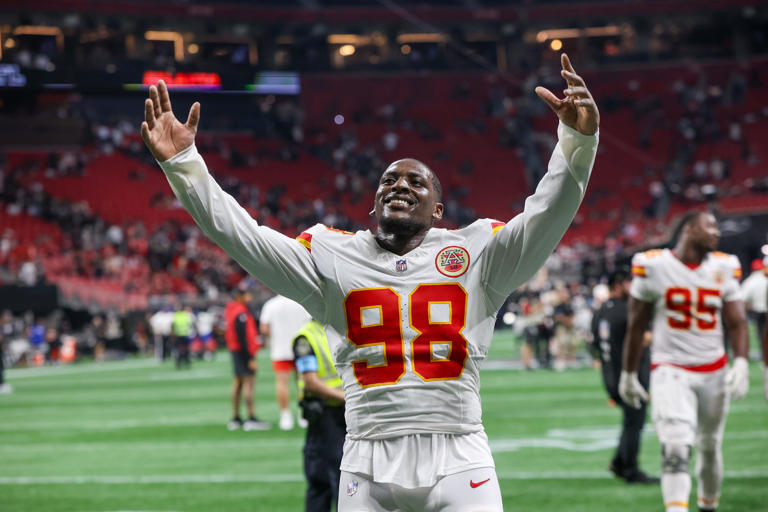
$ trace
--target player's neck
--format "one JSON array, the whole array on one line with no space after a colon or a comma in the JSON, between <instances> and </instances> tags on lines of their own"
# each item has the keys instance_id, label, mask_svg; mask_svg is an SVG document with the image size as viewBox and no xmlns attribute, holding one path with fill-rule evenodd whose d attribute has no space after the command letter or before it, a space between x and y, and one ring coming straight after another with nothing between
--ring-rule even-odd
<instances>
[{"instance_id":1,"label":"player's neck","mask_svg":"<svg viewBox=\"0 0 768 512\"><path fill-rule=\"evenodd\" d=\"M395 233L384 230L380 226L375 235L375 239L381 248L399 255L403 255L418 247L422 243L430 228L428 227L415 233Z\"/></svg>"},{"instance_id":2,"label":"player's neck","mask_svg":"<svg viewBox=\"0 0 768 512\"><path fill-rule=\"evenodd\" d=\"M687 265L699 265L704 259L709 251L705 249L696 247L691 244L678 244L673 250L673 254L682 262Z\"/></svg>"}]
</instances>

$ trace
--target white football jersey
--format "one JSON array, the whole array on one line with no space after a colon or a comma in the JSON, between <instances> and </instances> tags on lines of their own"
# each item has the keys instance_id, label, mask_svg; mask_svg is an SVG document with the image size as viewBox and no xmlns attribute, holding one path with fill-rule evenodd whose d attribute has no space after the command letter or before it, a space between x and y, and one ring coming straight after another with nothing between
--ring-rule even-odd
<instances>
[{"instance_id":1,"label":"white football jersey","mask_svg":"<svg viewBox=\"0 0 768 512\"><path fill-rule=\"evenodd\" d=\"M651 354L652 364L666 363L692 367L707 365L715 362L725 356L721 314L724 302L742 300L738 279L741 275L740 263L735 256L720 252L710 252L698 267L691 268L678 259L670 249L664 249L635 254L632 261L632 271L633 277L630 292L637 300L654 303L654 313L652 325L653 338Z\"/></svg>"},{"instance_id":2,"label":"white football jersey","mask_svg":"<svg viewBox=\"0 0 768 512\"><path fill-rule=\"evenodd\" d=\"M293 350L293 337L311 318L308 312L298 303L281 295L277 295L266 301L262 308L259 319L260 323L269 325L270 354L273 361L290 361L294 359Z\"/></svg>"},{"instance_id":3,"label":"white football jersey","mask_svg":"<svg viewBox=\"0 0 768 512\"><path fill-rule=\"evenodd\" d=\"M294 240L255 222L233 198L221 190L193 145L161 164L175 193L203 231L251 274L275 291L302 304L310 314L340 336L331 348L344 385L348 434L351 439L384 439L419 433L463 434L482 431L478 365L486 355L491 340L496 314L508 295L535 274L564 234L581 202L594 160L599 136L585 136L561 124L558 129L559 140L549 164L549 170L527 201L523 212L507 223L484 219L458 231L432 228L420 246L401 257L380 247L371 232L343 233L318 224Z\"/></svg>"}]
</instances>

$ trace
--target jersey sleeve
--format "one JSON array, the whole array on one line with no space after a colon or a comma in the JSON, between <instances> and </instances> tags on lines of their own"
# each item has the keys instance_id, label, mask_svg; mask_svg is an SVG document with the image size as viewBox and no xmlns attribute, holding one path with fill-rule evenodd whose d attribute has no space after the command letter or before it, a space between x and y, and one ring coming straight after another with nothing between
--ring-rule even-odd
<instances>
[{"instance_id":1,"label":"jersey sleeve","mask_svg":"<svg viewBox=\"0 0 768 512\"><path fill-rule=\"evenodd\" d=\"M531 278L544 263L561 239L572 220L583 198L594 162L600 134L587 136L560 123L558 129L558 141L548 165L548 171L538 184L534 193L526 199L523 211L504 226L492 226L490 239L482 255L483 282L490 308L498 309L509 294Z\"/></svg>"},{"instance_id":2,"label":"jersey sleeve","mask_svg":"<svg viewBox=\"0 0 768 512\"><path fill-rule=\"evenodd\" d=\"M727 262L727 266L724 272L726 275L726 282L722 292L723 301L726 302L739 301L744 300L744 294L739 282L742 274L741 266L738 258L734 255L729 255Z\"/></svg>"},{"instance_id":3,"label":"jersey sleeve","mask_svg":"<svg viewBox=\"0 0 768 512\"><path fill-rule=\"evenodd\" d=\"M302 304L317 318L324 318L323 281L310 255L301 243L267 227L259 225L237 202L233 197L223 191L210 174L203 159L193 145L160 164L177 198L194 219L203 232L249 273L273 290Z\"/></svg>"},{"instance_id":4,"label":"jersey sleeve","mask_svg":"<svg viewBox=\"0 0 768 512\"><path fill-rule=\"evenodd\" d=\"M631 265L632 279L630 287L630 295L636 299L645 302L655 302L659 296L659 287L654 285L653 280L653 257L646 253L638 253L633 256Z\"/></svg>"}]
</instances>

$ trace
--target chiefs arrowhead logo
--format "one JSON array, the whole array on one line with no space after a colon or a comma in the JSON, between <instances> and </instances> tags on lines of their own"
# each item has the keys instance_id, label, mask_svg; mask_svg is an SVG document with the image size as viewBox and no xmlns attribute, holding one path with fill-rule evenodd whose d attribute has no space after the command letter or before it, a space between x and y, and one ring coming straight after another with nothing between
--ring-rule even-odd
<instances>
[{"instance_id":1,"label":"chiefs arrowhead logo","mask_svg":"<svg viewBox=\"0 0 768 512\"><path fill-rule=\"evenodd\" d=\"M449 246L438 252L435 262L438 271L442 274L449 277L458 277L464 274L468 269L470 262L470 256L466 249L458 246Z\"/></svg>"}]
</instances>

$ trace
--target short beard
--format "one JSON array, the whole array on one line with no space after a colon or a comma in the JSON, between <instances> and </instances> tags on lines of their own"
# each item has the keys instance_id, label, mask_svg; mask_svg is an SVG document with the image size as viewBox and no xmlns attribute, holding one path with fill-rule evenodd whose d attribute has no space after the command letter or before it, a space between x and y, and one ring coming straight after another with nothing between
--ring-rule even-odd
<instances>
[{"instance_id":1,"label":"short beard","mask_svg":"<svg viewBox=\"0 0 768 512\"><path fill-rule=\"evenodd\" d=\"M385 233L397 236L398 237L405 237L412 236L430 227L420 223L412 219L404 220L400 219L384 218L379 221L379 226Z\"/></svg>"}]
</instances>

